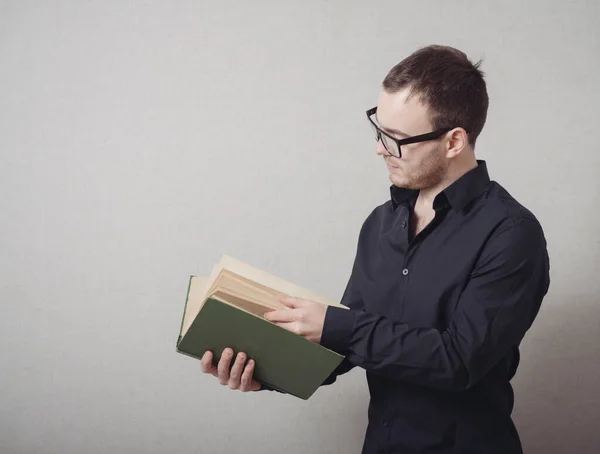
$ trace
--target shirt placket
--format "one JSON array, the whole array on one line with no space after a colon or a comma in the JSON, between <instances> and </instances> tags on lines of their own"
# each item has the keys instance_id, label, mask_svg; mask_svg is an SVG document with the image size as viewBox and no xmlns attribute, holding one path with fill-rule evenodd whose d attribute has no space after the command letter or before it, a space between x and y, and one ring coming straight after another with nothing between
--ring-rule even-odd
<instances>
[{"instance_id":1,"label":"shirt placket","mask_svg":"<svg viewBox=\"0 0 600 454\"><path fill-rule=\"evenodd\" d=\"M440 223L444 216L444 210L436 210L434 218L422 231L410 241L410 222L412 214L412 210L407 207L405 217L401 224L403 239L407 245L401 274L401 278L404 279L400 302L400 312L399 316L401 320L405 312L404 311L410 278L413 271L413 266L416 260L419 249L423 242L430 234L433 229Z\"/></svg>"}]
</instances>

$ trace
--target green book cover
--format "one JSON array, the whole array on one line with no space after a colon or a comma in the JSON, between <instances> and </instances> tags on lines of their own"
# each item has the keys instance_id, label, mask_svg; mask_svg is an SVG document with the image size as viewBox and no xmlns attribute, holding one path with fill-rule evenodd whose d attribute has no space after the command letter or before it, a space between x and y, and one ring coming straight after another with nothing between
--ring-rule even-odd
<instances>
[{"instance_id":1,"label":"green book cover","mask_svg":"<svg viewBox=\"0 0 600 454\"><path fill-rule=\"evenodd\" d=\"M246 353L249 359L255 359L254 379L274 389L307 400L342 361L344 357L320 345L288 331L260 317L213 298L208 298L183 336L179 336L177 347L178 352L200 359L207 350L213 351L214 364L218 363L223 350L228 347L233 349L235 353L242 352Z\"/></svg>"}]
</instances>

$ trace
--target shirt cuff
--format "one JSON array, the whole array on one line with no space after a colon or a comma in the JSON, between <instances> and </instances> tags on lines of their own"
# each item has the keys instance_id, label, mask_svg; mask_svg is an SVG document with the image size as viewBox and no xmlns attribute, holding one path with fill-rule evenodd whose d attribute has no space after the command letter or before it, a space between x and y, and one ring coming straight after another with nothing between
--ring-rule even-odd
<instances>
[{"instance_id":1,"label":"shirt cuff","mask_svg":"<svg viewBox=\"0 0 600 454\"><path fill-rule=\"evenodd\" d=\"M320 344L323 346L340 354L346 355L349 347L355 321L355 311L343 308L332 306L328 306L325 317L322 335Z\"/></svg>"}]
</instances>

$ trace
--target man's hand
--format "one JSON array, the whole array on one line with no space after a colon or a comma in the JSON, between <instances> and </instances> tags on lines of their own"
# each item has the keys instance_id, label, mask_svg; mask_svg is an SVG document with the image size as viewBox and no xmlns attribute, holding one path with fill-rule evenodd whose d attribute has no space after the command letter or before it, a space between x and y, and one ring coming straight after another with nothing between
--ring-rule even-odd
<instances>
[{"instance_id":1,"label":"man's hand","mask_svg":"<svg viewBox=\"0 0 600 454\"><path fill-rule=\"evenodd\" d=\"M234 355L233 349L226 348L223 353L217 366L212 365L213 356L212 352L208 351L203 355L201 362L202 372L211 374L219 379L219 383L224 386L228 386L233 390L239 390L243 392L256 391L260 390L261 384L252 378L254 370L255 364L254 360L250 360L246 365L246 354L239 352L233 366L230 365Z\"/></svg>"},{"instance_id":2,"label":"man's hand","mask_svg":"<svg viewBox=\"0 0 600 454\"><path fill-rule=\"evenodd\" d=\"M290 309L269 311L264 314L264 318L292 332L302 336L316 343L320 343L321 339L327 306L323 304L307 300L290 297L282 297L278 300Z\"/></svg>"}]
</instances>

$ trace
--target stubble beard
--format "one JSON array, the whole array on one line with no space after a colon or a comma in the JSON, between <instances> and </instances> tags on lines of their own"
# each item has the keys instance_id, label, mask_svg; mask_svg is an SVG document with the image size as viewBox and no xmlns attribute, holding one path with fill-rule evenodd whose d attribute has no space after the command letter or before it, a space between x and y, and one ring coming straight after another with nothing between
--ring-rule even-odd
<instances>
[{"instance_id":1,"label":"stubble beard","mask_svg":"<svg viewBox=\"0 0 600 454\"><path fill-rule=\"evenodd\" d=\"M416 189L420 190L432 188L440 184L444 179L447 171L444 160L442 156L442 150L437 148L428 152L421 163L415 168L413 168L406 172L399 178L393 178L394 174L390 175L390 180L397 186L409 189Z\"/></svg>"}]
</instances>

